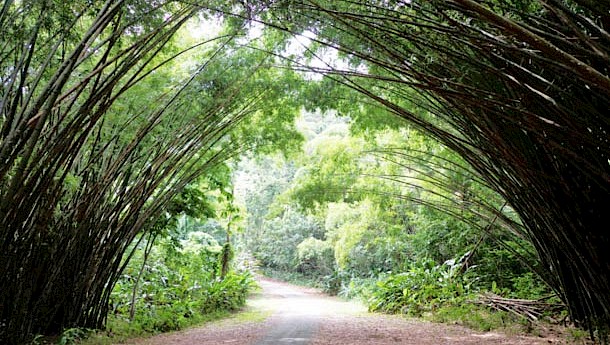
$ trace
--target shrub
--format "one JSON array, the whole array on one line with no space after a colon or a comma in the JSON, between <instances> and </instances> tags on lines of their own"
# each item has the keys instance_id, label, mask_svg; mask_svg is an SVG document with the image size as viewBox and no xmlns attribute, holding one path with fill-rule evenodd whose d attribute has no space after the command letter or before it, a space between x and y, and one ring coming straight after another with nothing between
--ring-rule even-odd
<instances>
[{"instance_id":1,"label":"shrub","mask_svg":"<svg viewBox=\"0 0 610 345\"><path fill-rule=\"evenodd\" d=\"M248 293L254 286L255 283L249 271L242 273L231 273L221 280L219 279L212 282L208 285L203 294L202 312L207 313L218 311L233 311L238 309L245 304Z\"/></svg>"},{"instance_id":2,"label":"shrub","mask_svg":"<svg viewBox=\"0 0 610 345\"><path fill-rule=\"evenodd\" d=\"M514 298L531 299L538 299L546 297L552 294L551 289L536 275L532 272L528 272L512 279L512 286L513 288L510 297Z\"/></svg>"},{"instance_id":3,"label":"shrub","mask_svg":"<svg viewBox=\"0 0 610 345\"><path fill-rule=\"evenodd\" d=\"M301 242L297 247L297 255L298 261L297 268L299 272L308 275L317 275L322 276L330 274L333 272L334 260L334 253L332 244L312 237L309 237Z\"/></svg>"},{"instance_id":4,"label":"shrub","mask_svg":"<svg viewBox=\"0 0 610 345\"><path fill-rule=\"evenodd\" d=\"M126 321L130 319L131 299L138 276L141 276L136 290L135 313L130 321L131 327L141 332L155 333L181 329L187 326L201 321L211 315L235 310L244 305L248 293L255 283L249 272L236 273L230 271L224 279L216 278L216 272L219 268L222 247L209 235L202 233L194 233L177 247L172 243L163 241L154 246L141 274L139 272L143 262L142 253L138 251L112 292L112 318Z\"/></svg>"},{"instance_id":5,"label":"shrub","mask_svg":"<svg viewBox=\"0 0 610 345\"><path fill-rule=\"evenodd\" d=\"M342 283L337 295L344 298L351 299L359 299L363 301L368 301L371 297L376 287L377 280L374 278L365 278L353 277L346 283Z\"/></svg>"},{"instance_id":6,"label":"shrub","mask_svg":"<svg viewBox=\"0 0 610 345\"><path fill-rule=\"evenodd\" d=\"M470 282L467 276L457 276L459 266L449 262L442 265L436 265L433 261L425 260L414 264L405 273L391 274L386 278L378 281L369 301L369 310L391 313L401 313L418 316L424 312L436 309L448 301L453 301L464 296L470 290Z\"/></svg>"}]
</instances>

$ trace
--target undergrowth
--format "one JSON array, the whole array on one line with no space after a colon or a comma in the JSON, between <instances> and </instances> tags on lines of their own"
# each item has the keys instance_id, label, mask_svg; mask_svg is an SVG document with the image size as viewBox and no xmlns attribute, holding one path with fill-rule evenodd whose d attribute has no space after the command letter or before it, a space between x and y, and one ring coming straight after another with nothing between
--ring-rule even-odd
<instances>
[{"instance_id":1,"label":"undergrowth","mask_svg":"<svg viewBox=\"0 0 610 345\"><path fill-rule=\"evenodd\" d=\"M323 288L321 279L320 278L308 276L298 272L294 272L279 270L264 267L260 269L260 270L263 275L273 279L275 279L288 282L295 285L307 287Z\"/></svg>"},{"instance_id":2,"label":"undergrowth","mask_svg":"<svg viewBox=\"0 0 610 345\"><path fill-rule=\"evenodd\" d=\"M269 269L262 269L265 275L300 285L320 288L327 292L344 298L361 300L367 305L370 311L397 314L425 319L434 322L462 325L477 331L504 330L508 332L534 332L535 326L525 318L506 312L494 310L475 302L480 293L487 291L510 298L537 299L550 294L548 288L533 275L528 273L513 279L513 286L500 288L495 282L483 284L473 270L462 271L461 259L448 261L440 265L431 260L421 260L413 263L400 272L383 273L375 277L362 278L351 275L346 272L334 272L330 275L322 277L312 277L296 272L287 272Z\"/></svg>"},{"instance_id":3,"label":"undergrowth","mask_svg":"<svg viewBox=\"0 0 610 345\"><path fill-rule=\"evenodd\" d=\"M221 248L214 239L203 233L193 233L188 238L177 243L170 239L161 241L153 246L148 246L148 252L137 250L111 294L110 309L105 330L91 330L75 328L66 329L61 335L53 338L39 336L34 341L38 344L107 344L121 342L127 339L152 335L159 333L173 331L225 317L244 306L248 295L256 285L249 271L228 270L223 270Z\"/></svg>"}]
</instances>

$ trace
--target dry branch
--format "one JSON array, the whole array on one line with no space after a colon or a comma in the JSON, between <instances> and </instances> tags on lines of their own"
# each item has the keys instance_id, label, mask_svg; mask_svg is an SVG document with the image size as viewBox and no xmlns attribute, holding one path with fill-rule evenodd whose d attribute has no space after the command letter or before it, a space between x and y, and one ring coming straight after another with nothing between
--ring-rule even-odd
<instances>
[{"instance_id":1,"label":"dry branch","mask_svg":"<svg viewBox=\"0 0 610 345\"><path fill-rule=\"evenodd\" d=\"M502 297L492 293L486 293L478 296L474 303L487 306L495 310L508 312L520 317L526 318L531 321L537 321L548 312L555 313L565 308L565 306L561 304L547 302L548 298L549 297L536 300L518 299L511 299Z\"/></svg>"}]
</instances>

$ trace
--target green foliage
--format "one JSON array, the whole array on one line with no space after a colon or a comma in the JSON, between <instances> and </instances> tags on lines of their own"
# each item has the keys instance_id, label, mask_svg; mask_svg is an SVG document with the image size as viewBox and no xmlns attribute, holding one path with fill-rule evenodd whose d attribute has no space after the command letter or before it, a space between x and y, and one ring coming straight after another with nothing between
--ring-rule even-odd
<instances>
[{"instance_id":1,"label":"green foliage","mask_svg":"<svg viewBox=\"0 0 610 345\"><path fill-rule=\"evenodd\" d=\"M374 290L376 289L377 279L372 273L370 277L360 277L351 272L345 270L337 269L330 274L320 277L317 282L319 287L323 289L323 291L332 295L336 295L348 299L357 299L367 303Z\"/></svg>"},{"instance_id":2,"label":"green foliage","mask_svg":"<svg viewBox=\"0 0 610 345\"><path fill-rule=\"evenodd\" d=\"M552 295L552 290L540 277L531 272L525 272L519 276L513 277L512 280L512 287L509 294L510 298L525 299L538 299L547 298ZM558 299L555 295L554 301L559 303Z\"/></svg>"},{"instance_id":3,"label":"green foliage","mask_svg":"<svg viewBox=\"0 0 610 345\"><path fill-rule=\"evenodd\" d=\"M352 277L348 277L348 279L343 280L336 295L346 298L351 299L358 299L367 304L373 293L376 289L378 280L377 277L368 278Z\"/></svg>"},{"instance_id":4,"label":"green foliage","mask_svg":"<svg viewBox=\"0 0 610 345\"><path fill-rule=\"evenodd\" d=\"M321 227L318 221L312 217L301 214L294 209L288 207L283 211L281 215L268 220L264 220L261 227L256 229L257 241L250 249L255 257L259 260L262 265L281 270L294 270L298 265L298 245L304 240L310 237L320 237Z\"/></svg>"},{"instance_id":5,"label":"green foliage","mask_svg":"<svg viewBox=\"0 0 610 345\"><path fill-rule=\"evenodd\" d=\"M322 288L320 285L320 281L317 277L307 276L303 274L296 271L279 270L267 267L262 267L261 272L266 276L279 280L289 282L296 285L302 286Z\"/></svg>"},{"instance_id":6,"label":"green foliage","mask_svg":"<svg viewBox=\"0 0 610 345\"><path fill-rule=\"evenodd\" d=\"M228 311L233 311L237 310L245 304L248 293L253 288L255 283L253 278L249 273L245 272L240 274L234 273L229 274L222 279L215 280L208 286L202 294L202 307L201 311L205 313L210 313L223 310Z\"/></svg>"},{"instance_id":7,"label":"green foliage","mask_svg":"<svg viewBox=\"0 0 610 345\"><path fill-rule=\"evenodd\" d=\"M367 276L391 270L402 264L394 261L399 255L397 246L392 247L391 242L397 240L390 234L396 227L390 223L386 213L367 197L362 201L350 204L346 203L334 203L328 204L326 221L325 226L329 240L334 245L335 259L339 269L349 272L355 276Z\"/></svg>"},{"instance_id":8,"label":"green foliage","mask_svg":"<svg viewBox=\"0 0 610 345\"><path fill-rule=\"evenodd\" d=\"M349 281L351 277L348 272L340 269L336 269L330 274L320 277L320 284L323 291L332 295L338 295L347 281Z\"/></svg>"},{"instance_id":9,"label":"green foliage","mask_svg":"<svg viewBox=\"0 0 610 345\"><path fill-rule=\"evenodd\" d=\"M288 271L282 278L304 279L329 293L368 301L371 310L417 315L462 303L479 290L495 290L505 296L533 298L548 294L548 290L529 270L537 264L531 245L518 236L520 227L510 208L501 207L503 201L472 173L461 159L441 145L411 129L371 131L365 139L349 133L344 119L328 114L305 113L298 127L306 133L305 155L296 158L294 164L302 167L293 173L293 166L285 163L277 165L266 164L255 180L270 181L250 190L246 202L251 218L243 239L250 242L247 246L263 265L278 270ZM313 216L322 226L311 236L303 226L303 220ZM490 210L499 210L500 220L495 220ZM284 246L275 246L281 240ZM467 274L458 274L463 269Z\"/></svg>"},{"instance_id":10,"label":"green foliage","mask_svg":"<svg viewBox=\"0 0 610 345\"><path fill-rule=\"evenodd\" d=\"M229 266L235 255L233 248L230 242L225 242L222 247L222 249L219 255L219 260L218 267L219 265L219 270L218 274L221 280L225 278L229 271Z\"/></svg>"},{"instance_id":11,"label":"green foliage","mask_svg":"<svg viewBox=\"0 0 610 345\"><path fill-rule=\"evenodd\" d=\"M466 222L443 212L425 207L417 207L415 212L411 214L410 223L417 231L410 235L409 248L414 258L426 257L431 258L437 262L444 262L465 251L475 250L468 265L475 265L478 278L477 285L482 288L491 288L492 281L499 289L514 289L513 280L529 272L532 278L531 270L538 265L531 243L511 233L504 233L501 228L495 227L485 231Z\"/></svg>"},{"instance_id":12,"label":"green foliage","mask_svg":"<svg viewBox=\"0 0 610 345\"><path fill-rule=\"evenodd\" d=\"M152 247L152 251L144 267L144 271L137 288L136 311L131 327L146 332L163 332L179 329L200 321L207 315L236 310L244 305L246 297L253 286L254 282L249 272L230 272L222 279L216 279L216 272L223 248L213 237L205 233L196 231L189 233L186 239L177 243L168 238L162 240L159 244ZM113 290L111 298L112 304L112 318L121 320L128 318L131 296L143 258L143 252L138 250L130 262L121 278Z\"/></svg>"},{"instance_id":13,"label":"green foliage","mask_svg":"<svg viewBox=\"0 0 610 345\"><path fill-rule=\"evenodd\" d=\"M57 345L70 345L77 344L84 339L86 339L92 332L92 330L81 328L70 328L65 330L64 330L60 336L58 342L57 340Z\"/></svg>"},{"instance_id":14,"label":"green foliage","mask_svg":"<svg viewBox=\"0 0 610 345\"><path fill-rule=\"evenodd\" d=\"M472 282L469 276L456 275L461 265L444 264L436 265L433 261L425 260L414 264L405 272L390 275L386 278L379 281L369 301L369 310L393 313L400 313L417 316L421 316L424 312L433 311L448 302L463 301L466 295L472 292L470 288Z\"/></svg>"},{"instance_id":15,"label":"green foliage","mask_svg":"<svg viewBox=\"0 0 610 345\"><path fill-rule=\"evenodd\" d=\"M463 325L469 328L484 332L505 327L509 325L514 325L519 321L515 315L500 311L492 311L487 308L470 303L449 303L438 308L434 313L430 315L430 319L435 322L439 322L457 324Z\"/></svg>"},{"instance_id":16,"label":"green foliage","mask_svg":"<svg viewBox=\"0 0 610 345\"><path fill-rule=\"evenodd\" d=\"M334 270L334 254L332 245L327 241L323 241L309 236L297 245L297 259L298 257L297 271L307 275L326 275L331 274Z\"/></svg>"}]
</instances>

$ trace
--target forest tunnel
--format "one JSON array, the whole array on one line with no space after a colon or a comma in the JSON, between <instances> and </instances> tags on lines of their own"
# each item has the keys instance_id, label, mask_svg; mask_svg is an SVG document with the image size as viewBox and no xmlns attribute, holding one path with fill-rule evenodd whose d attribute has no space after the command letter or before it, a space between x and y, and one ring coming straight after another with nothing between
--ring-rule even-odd
<instances>
[{"instance_id":1,"label":"forest tunnel","mask_svg":"<svg viewBox=\"0 0 610 345\"><path fill-rule=\"evenodd\" d=\"M260 259L326 275L329 288L338 288L345 274L368 271L377 274L407 267L417 254L433 261L417 263L425 270L450 261L457 270L468 270L468 259L487 265L479 243L495 254L524 259L528 267L505 283L537 286L532 271L551 287L568 309L572 320L605 340L610 322L610 260L607 226L610 222L609 64L609 4L585 0L557 1L299 1L159 1L152 3L122 0L57 2L41 1L5 1L0 11L0 77L3 85L0 95L0 276L0 343L22 343L37 334L57 333L69 327L102 328L113 309L113 289L121 288L139 244L154 257L153 240L174 234L192 218L222 220L197 225L205 235L176 234L173 239L228 258L232 253L210 234L220 228L229 233L242 220L233 190L238 157L254 156L267 161L266 175L253 163L261 189L251 196L265 202L264 206L251 205L253 230L279 231L287 221L305 236L297 241L290 258L273 255ZM300 157L295 161L269 158L276 152ZM311 219L302 210L323 212ZM491 245L493 238L505 244L502 248ZM199 262L215 269L216 261ZM512 261L498 272L518 265ZM140 274L129 279L138 285Z\"/></svg>"}]
</instances>

